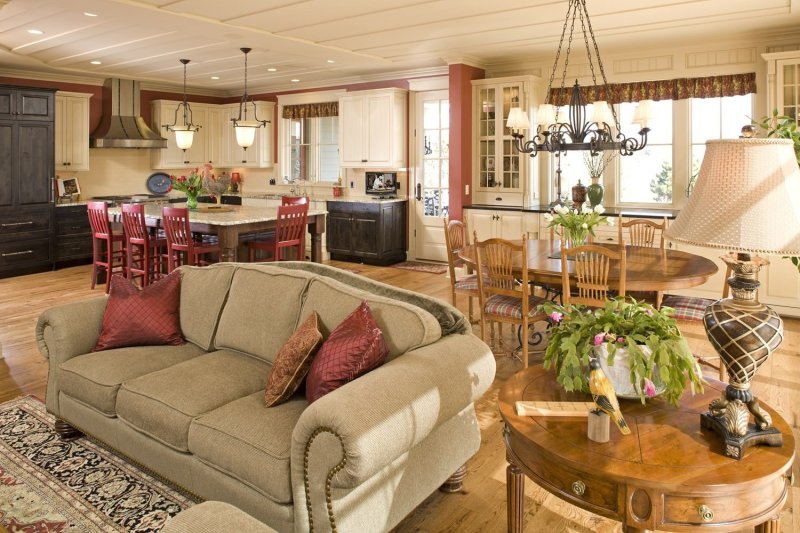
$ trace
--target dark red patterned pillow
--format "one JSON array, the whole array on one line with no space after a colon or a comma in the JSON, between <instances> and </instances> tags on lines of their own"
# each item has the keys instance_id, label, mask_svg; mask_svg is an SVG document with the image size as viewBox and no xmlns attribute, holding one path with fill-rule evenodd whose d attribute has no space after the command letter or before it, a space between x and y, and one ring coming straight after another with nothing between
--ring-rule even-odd
<instances>
[{"instance_id":1,"label":"dark red patterned pillow","mask_svg":"<svg viewBox=\"0 0 800 533\"><path fill-rule=\"evenodd\" d=\"M130 281L119 275L112 276L108 301L105 309L101 333L93 351L99 351L122 347L152 345L179 345L185 342L181 331L179 317L180 287L180 274L175 272L141 290Z\"/></svg>"},{"instance_id":2,"label":"dark red patterned pillow","mask_svg":"<svg viewBox=\"0 0 800 533\"><path fill-rule=\"evenodd\" d=\"M322 335L318 329L318 314L312 311L308 318L295 331L279 351L273 363L266 387L265 394L265 403L268 408L286 402L298 388L309 371L314 355L322 340Z\"/></svg>"},{"instance_id":3,"label":"dark red patterned pillow","mask_svg":"<svg viewBox=\"0 0 800 533\"><path fill-rule=\"evenodd\" d=\"M306 382L306 399L311 403L347 383L381 365L386 359L388 352L384 337L365 300L341 323L334 330L323 344L313 361Z\"/></svg>"}]
</instances>

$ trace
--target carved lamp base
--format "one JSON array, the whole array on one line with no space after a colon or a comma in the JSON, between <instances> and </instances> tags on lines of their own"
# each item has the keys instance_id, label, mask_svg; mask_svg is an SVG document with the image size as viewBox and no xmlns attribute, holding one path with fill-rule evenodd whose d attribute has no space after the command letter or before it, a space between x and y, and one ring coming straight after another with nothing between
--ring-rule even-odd
<instances>
[{"instance_id":1,"label":"carved lamp base","mask_svg":"<svg viewBox=\"0 0 800 533\"><path fill-rule=\"evenodd\" d=\"M701 428L713 430L723 438L726 456L741 460L747 447L754 445L761 444L774 447L779 447L783 445L782 433L772 426L762 430L754 424L749 424L745 435L741 436L729 431L724 419L724 415L718 416L713 415L710 411L701 415Z\"/></svg>"}]
</instances>

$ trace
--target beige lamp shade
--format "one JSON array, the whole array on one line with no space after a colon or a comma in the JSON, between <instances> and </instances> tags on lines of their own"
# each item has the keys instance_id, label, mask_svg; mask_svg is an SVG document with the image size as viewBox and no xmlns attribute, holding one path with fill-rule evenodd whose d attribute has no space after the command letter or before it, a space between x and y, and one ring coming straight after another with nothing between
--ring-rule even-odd
<instances>
[{"instance_id":1,"label":"beige lamp shade","mask_svg":"<svg viewBox=\"0 0 800 533\"><path fill-rule=\"evenodd\" d=\"M556 119L556 108L551 104L543 104L538 107L536 114L536 124L546 127L550 125L555 123Z\"/></svg>"},{"instance_id":2,"label":"beige lamp shade","mask_svg":"<svg viewBox=\"0 0 800 533\"><path fill-rule=\"evenodd\" d=\"M246 149L254 144L256 131L262 124L256 121L246 121L242 120L237 122L235 126L235 132L237 144Z\"/></svg>"},{"instance_id":3,"label":"beige lamp shade","mask_svg":"<svg viewBox=\"0 0 800 533\"><path fill-rule=\"evenodd\" d=\"M510 109L507 121L506 126L514 131L527 130L530 126L530 121L527 112L518 107L515 107Z\"/></svg>"},{"instance_id":4,"label":"beige lamp shade","mask_svg":"<svg viewBox=\"0 0 800 533\"><path fill-rule=\"evenodd\" d=\"M667 230L665 236L676 242L743 252L780 255L800 255L800 172L793 148L793 141L786 139L743 139L709 140L696 184L687 204Z\"/></svg>"},{"instance_id":5,"label":"beige lamp shade","mask_svg":"<svg viewBox=\"0 0 800 533\"><path fill-rule=\"evenodd\" d=\"M611 111L609 104L605 101L594 101L592 108L593 112L592 113L591 121L602 125L603 123L611 125L615 123L614 117Z\"/></svg>"},{"instance_id":6,"label":"beige lamp shade","mask_svg":"<svg viewBox=\"0 0 800 533\"><path fill-rule=\"evenodd\" d=\"M196 130L192 129L188 127L184 126L185 127L174 127L173 130L175 134L176 144L179 149L185 150L191 148L193 142L193 138Z\"/></svg>"}]
</instances>

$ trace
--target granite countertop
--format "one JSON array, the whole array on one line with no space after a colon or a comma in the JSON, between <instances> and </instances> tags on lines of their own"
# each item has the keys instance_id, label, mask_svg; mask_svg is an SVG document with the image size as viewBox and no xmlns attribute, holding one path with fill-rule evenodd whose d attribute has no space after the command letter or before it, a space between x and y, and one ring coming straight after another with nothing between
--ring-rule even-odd
<instances>
[{"instance_id":1,"label":"granite countertop","mask_svg":"<svg viewBox=\"0 0 800 533\"><path fill-rule=\"evenodd\" d=\"M310 201L327 201L346 202L369 203L383 203L402 202L408 199L404 197L382 199L374 197L335 197L331 195L326 195L322 196L309 196ZM262 193L246 193L248 194L235 195L243 198L260 199L272 199L279 200L284 196L292 196L288 194Z\"/></svg>"},{"instance_id":2,"label":"granite countertop","mask_svg":"<svg viewBox=\"0 0 800 533\"><path fill-rule=\"evenodd\" d=\"M225 205L218 212L212 208L217 204L206 204L200 203L198 210L190 210L189 215L190 221L196 223L220 226L228 226L277 220L277 208ZM145 218L162 219L162 205L152 204L145 204ZM121 207L108 208L109 214L117 216L121 215ZM309 209L308 216L314 215L327 214L326 210ZM171 207L185 207L185 203L170 204Z\"/></svg>"},{"instance_id":3,"label":"granite countertop","mask_svg":"<svg viewBox=\"0 0 800 533\"><path fill-rule=\"evenodd\" d=\"M610 207L606 207L604 214L612 216L622 215L623 216L632 216L644 218L661 218L666 217L672 219L677 217L679 210L674 209L652 208L611 207ZM474 205L464 206L464 209L495 210L517 211L528 212L546 213L551 211L550 205L535 205L524 208L520 207L472 204Z\"/></svg>"},{"instance_id":4,"label":"granite countertop","mask_svg":"<svg viewBox=\"0 0 800 533\"><path fill-rule=\"evenodd\" d=\"M82 206L83 206L87 205L90 200L85 200L83 201L74 202L60 203L56 203L55 206L56 208L61 207Z\"/></svg>"}]
</instances>

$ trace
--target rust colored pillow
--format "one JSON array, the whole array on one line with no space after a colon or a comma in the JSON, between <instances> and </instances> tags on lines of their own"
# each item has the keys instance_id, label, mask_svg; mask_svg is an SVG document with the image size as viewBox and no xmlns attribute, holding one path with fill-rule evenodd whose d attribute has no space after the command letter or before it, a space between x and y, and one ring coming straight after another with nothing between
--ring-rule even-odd
<instances>
[{"instance_id":1,"label":"rust colored pillow","mask_svg":"<svg viewBox=\"0 0 800 533\"><path fill-rule=\"evenodd\" d=\"M266 387L265 394L265 403L267 407L272 407L283 403L289 399L299 387L308 372L317 349L320 345L323 337L318 328L318 314L313 312L295 331L279 351L273 363Z\"/></svg>"},{"instance_id":2,"label":"rust colored pillow","mask_svg":"<svg viewBox=\"0 0 800 533\"><path fill-rule=\"evenodd\" d=\"M386 359L388 352L384 337L365 299L341 324L339 324L323 344L312 363L306 383L306 398L310 404L328 393L381 365Z\"/></svg>"},{"instance_id":3,"label":"rust colored pillow","mask_svg":"<svg viewBox=\"0 0 800 533\"><path fill-rule=\"evenodd\" d=\"M112 276L108 301L105 309L102 327L99 338L93 351L99 351L123 347L153 345L179 345L185 342L181 331L179 317L180 287L180 274L175 272L141 290L129 280L120 275Z\"/></svg>"}]
</instances>

